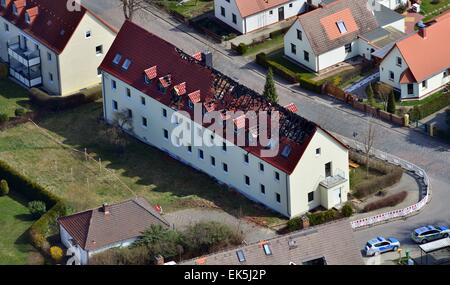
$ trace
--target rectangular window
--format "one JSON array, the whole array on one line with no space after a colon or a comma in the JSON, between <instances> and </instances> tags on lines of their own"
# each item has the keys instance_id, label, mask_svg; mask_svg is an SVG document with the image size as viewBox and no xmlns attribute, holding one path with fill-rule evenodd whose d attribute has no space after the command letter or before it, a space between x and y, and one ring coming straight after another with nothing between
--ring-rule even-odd
<instances>
[{"instance_id":1,"label":"rectangular window","mask_svg":"<svg viewBox=\"0 0 450 285\"><path fill-rule=\"evenodd\" d=\"M114 64L117 65L119 64L122 57L122 55L118 53L117 53L114 58L113 61Z\"/></svg>"},{"instance_id":2,"label":"rectangular window","mask_svg":"<svg viewBox=\"0 0 450 285\"><path fill-rule=\"evenodd\" d=\"M292 54L296 54L296 45L291 43L291 52Z\"/></svg>"},{"instance_id":3,"label":"rectangular window","mask_svg":"<svg viewBox=\"0 0 450 285\"><path fill-rule=\"evenodd\" d=\"M235 253L237 254L238 261L241 262L241 263L246 261L246 260L243 250L239 250Z\"/></svg>"},{"instance_id":4,"label":"rectangular window","mask_svg":"<svg viewBox=\"0 0 450 285\"><path fill-rule=\"evenodd\" d=\"M103 45L98 45L100 46L96 46L96 55L102 55L103 53Z\"/></svg>"},{"instance_id":5,"label":"rectangular window","mask_svg":"<svg viewBox=\"0 0 450 285\"><path fill-rule=\"evenodd\" d=\"M298 29L297 30L297 39L302 40L302 31Z\"/></svg>"},{"instance_id":6,"label":"rectangular window","mask_svg":"<svg viewBox=\"0 0 450 285\"><path fill-rule=\"evenodd\" d=\"M85 32L85 38L90 38L91 36L91 31L89 30Z\"/></svg>"},{"instance_id":7,"label":"rectangular window","mask_svg":"<svg viewBox=\"0 0 450 285\"><path fill-rule=\"evenodd\" d=\"M112 103L113 101L113 110L117 111L118 109L118 105L117 101L113 100Z\"/></svg>"},{"instance_id":8,"label":"rectangular window","mask_svg":"<svg viewBox=\"0 0 450 285\"><path fill-rule=\"evenodd\" d=\"M265 185L261 184L260 187L260 192L263 194L265 194Z\"/></svg>"},{"instance_id":9,"label":"rectangular window","mask_svg":"<svg viewBox=\"0 0 450 285\"><path fill-rule=\"evenodd\" d=\"M275 180L279 181L280 180L280 176L279 172L275 171Z\"/></svg>"},{"instance_id":10,"label":"rectangular window","mask_svg":"<svg viewBox=\"0 0 450 285\"><path fill-rule=\"evenodd\" d=\"M128 117L131 118L133 117L133 114L131 109L128 109Z\"/></svg>"},{"instance_id":11,"label":"rectangular window","mask_svg":"<svg viewBox=\"0 0 450 285\"><path fill-rule=\"evenodd\" d=\"M117 87L116 82L115 80L111 80L111 89L116 90Z\"/></svg>"},{"instance_id":12,"label":"rectangular window","mask_svg":"<svg viewBox=\"0 0 450 285\"><path fill-rule=\"evenodd\" d=\"M314 199L314 192L309 192L308 195L308 202L312 202Z\"/></svg>"},{"instance_id":13,"label":"rectangular window","mask_svg":"<svg viewBox=\"0 0 450 285\"><path fill-rule=\"evenodd\" d=\"M49 73L49 79L52 83L54 79L53 77L53 74L51 73Z\"/></svg>"},{"instance_id":14,"label":"rectangular window","mask_svg":"<svg viewBox=\"0 0 450 285\"><path fill-rule=\"evenodd\" d=\"M292 8L293 7L293 3L290 3L289 6L289 8Z\"/></svg>"},{"instance_id":15,"label":"rectangular window","mask_svg":"<svg viewBox=\"0 0 450 285\"><path fill-rule=\"evenodd\" d=\"M223 151L227 151L227 146L225 142L223 142L222 149Z\"/></svg>"},{"instance_id":16,"label":"rectangular window","mask_svg":"<svg viewBox=\"0 0 450 285\"><path fill-rule=\"evenodd\" d=\"M192 146L190 145L187 146L187 151L190 153L192 153Z\"/></svg>"},{"instance_id":17,"label":"rectangular window","mask_svg":"<svg viewBox=\"0 0 450 285\"><path fill-rule=\"evenodd\" d=\"M401 57L397 57L397 64L398 66L402 66L402 58Z\"/></svg>"},{"instance_id":18,"label":"rectangular window","mask_svg":"<svg viewBox=\"0 0 450 285\"><path fill-rule=\"evenodd\" d=\"M276 200L279 204L281 201L281 197L279 193L275 193L276 195Z\"/></svg>"},{"instance_id":19,"label":"rectangular window","mask_svg":"<svg viewBox=\"0 0 450 285\"><path fill-rule=\"evenodd\" d=\"M425 81L422 81L422 88L427 88L427 80L423 80Z\"/></svg>"},{"instance_id":20,"label":"rectangular window","mask_svg":"<svg viewBox=\"0 0 450 285\"><path fill-rule=\"evenodd\" d=\"M395 76L393 72L391 71L389 71L389 78L392 82L394 80Z\"/></svg>"},{"instance_id":21,"label":"rectangular window","mask_svg":"<svg viewBox=\"0 0 450 285\"><path fill-rule=\"evenodd\" d=\"M270 10L269 13L271 15L273 15L273 10Z\"/></svg>"},{"instance_id":22,"label":"rectangular window","mask_svg":"<svg viewBox=\"0 0 450 285\"><path fill-rule=\"evenodd\" d=\"M198 153L200 159L204 159L204 154L203 150L199 150Z\"/></svg>"},{"instance_id":23,"label":"rectangular window","mask_svg":"<svg viewBox=\"0 0 450 285\"><path fill-rule=\"evenodd\" d=\"M52 54L49 52L47 52L47 60L50 61L52 60Z\"/></svg>"},{"instance_id":24,"label":"rectangular window","mask_svg":"<svg viewBox=\"0 0 450 285\"><path fill-rule=\"evenodd\" d=\"M346 33L347 31L347 29L345 23L343 21L339 21L336 23L341 34Z\"/></svg>"},{"instance_id":25,"label":"rectangular window","mask_svg":"<svg viewBox=\"0 0 450 285\"><path fill-rule=\"evenodd\" d=\"M309 53L306 51L304 51L304 60L308 62L309 62Z\"/></svg>"},{"instance_id":26,"label":"rectangular window","mask_svg":"<svg viewBox=\"0 0 450 285\"><path fill-rule=\"evenodd\" d=\"M350 43L348 44L346 44L345 47L345 52L347 53L351 53L352 51L352 44Z\"/></svg>"},{"instance_id":27,"label":"rectangular window","mask_svg":"<svg viewBox=\"0 0 450 285\"><path fill-rule=\"evenodd\" d=\"M316 156L319 156L321 153L321 148L317 148L316 151Z\"/></svg>"},{"instance_id":28,"label":"rectangular window","mask_svg":"<svg viewBox=\"0 0 450 285\"><path fill-rule=\"evenodd\" d=\"M9 30L9 26L6 22L4 25L5 32L8 32Z\"/></svg>"},{"instance_id":29,"label":"rectangular window","mask_svg":"<svg viewBox=\"0 0 450 285\"><path fill-rule=\"evenodd\" d=\"M164 138L167 139L168 139L168 130L164 129L163 130Z\"/></svg>"},{"instance_id":30,"label":"rectangular window","mask_svg":"<svg viewBox=\"0 0 450 285\"><path fill-rule=\"evenodd\" d=\"M221 9L221 14L224 18L226 16L225 9L224 7L220 7Z\"/></svg>"},{"instance_id":31,"label":"rectangular window","mask_svg":"<svg viewBox=\"0 0 450 285\"><path fill-rule=\"evenodd\" d=\"M147 118L143 117L142 118L142 126L147 127Z\"/></svg>"},{"instance_id":32,"label":"rectangular window","mask_svg":"<svg viewBox=\"0 0 450 285\"><path fill-rule=\"evenodd\" d=\"M142 105L146 105L146 101L144 97L141 96L141 103Z\"/></svg>"},{"instance_id":33,"label":"rectangular window","mask_svg":"<svg viewBox=\"0 0 450 285\"><path fill-rule=\"evenodd\" d=\"M332 175L332 165L331 167L332 163L330 162L329 162L325 164L325 177L331 177Z\"/></svg>"},{"instance_id":34,"label":"rectangular window","mask_svg":"<svg viewBox=\"0 0 450 285\"><path fill-rule=\"evenodd\" d=\"M237 18L235 14L233 12L232 17L232 21L235 25L237 22Z\"/></svg>"},{"instance_id":35,"label":"rectangular window","mask_svg":"<svg viewBox=\"0 0 450 285\"><path fill-rule=\"evenodd\" d=\"M130 98L131 96L131 90L128 88L126 88L126 96Z\"/></svg>"},{"instance_id":36,"label":"rectangular window","mask_svg":"<svg viewBox=\"0 0 450 285\"><path fill-rule=\"evenodd\" d=\"M409 96L410 95L414 93L414 85L413 84L409 84L407 86Z\"/></svg>"},{"instance_id":37,"label":"rectangular window","mask_svg":"<svg viewBox=\"0 0 450 285\"><path fill-rule=\"evenodd\" d=\"M216 165L215 157L213 156L209 157L211 158L210 161L211 161L211 165L214 166Z\"/></svg>"},{"instance_id":38,"label":"rectangular window","mask_svg":"<svg viewBox=\"0 0 450 285\"><path fill-rule=\"evenodd\" d=\"M250 184L250 178L246 175L244 175L245 183L245 184L249 186Z\"/></svg>"},{"instance_id":39,"label":"rectangular window","mask_svg":"<svg viewBox=\"0 0 450 285\"><path fill-rule=\"evenodd\" d=\"M167 117L167 110L163 108L162 109L162 115L163 117Z\"/></svg>"},{"instance_id":40,"label":"rectangular window","mask_svg":"<svg viewBox=\"0 0 450 285\"><path fill-rule=\"evenodd\" d=\"M262 172L264 172L264 164L260 163L259 164L259 170Z\"/></svg>"},{"instance_id":41,"label":"rectangular window","mask_svg":"<svg viewBox=\"0 0 450 285\"><path fill-rule=\"evenodd\" d=\"M226 163L222 163L223 169L224 172L228 172L228 165Z\"/></svg>"},{"instance_id":42,"label":"rectangular window","mask_svg":"<svg viewBox=\"0 0 450 285\"><path fill-rule=\"evenodd\" d=\"M443 73L443 78L445 78L449 75L449 71L447 70L446 69Z\"/></svg>"},{"instance_id":43,"label":"rectangular window","mask_svg":"<svg viewBox=\"0 0 450 285\"><path fill-rule=\"evenodd\" d=\"M265 255L269 256L272 255L272 254L269 244L265 244L264 243L263 248Z\"/></svg>"},{"instance_id":44,"label":"rectangular window","mask_svg":"<svg viewBox=\"0 0 450 285\"><path fill-rule=\"evenodd\" d=\"M249 163L249 155L248 154L244 154L244 161L245 163Z\"/></svg>"}]
</instances>

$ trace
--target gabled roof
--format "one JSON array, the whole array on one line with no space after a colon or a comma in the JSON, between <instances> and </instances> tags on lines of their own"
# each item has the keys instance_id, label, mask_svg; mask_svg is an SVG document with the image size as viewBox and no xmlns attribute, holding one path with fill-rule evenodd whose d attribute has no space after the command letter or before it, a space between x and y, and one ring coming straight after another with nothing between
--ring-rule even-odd
<instances>
[{"instance_id":1,"label":"gabled roof","mask_svg":"<svg viewBox=\"0 0 450 285\"><path fill-rule=\"evenodd\" d=\"M187 112L195 119L194 112L188 105L191 100L204 107L207 112L221 111L225 116L227 111L280 111L280 129L279 154L273 157L262 156L266 147L259 144L255 146L246 145L242 148L284 172L291 175L317 129L317 125L285 109L277 104L271 104L259 94L236 82L230 78L196 60L171 44L152 34L130 21L126 20L100 67L104 71L114 76L164 105L176 110ZM170 74L173 84L168 86L164 95L158 88L158 80L152 81L150 85L144 82L144 71L150 66L158 66L158 77ZM133 62L128 70L121 69L121 64L114 64L113 60L116 54L121 54L123 58L130 58ZM185 93L189 96L172 96L174 85L185 82ZM292 150L288 158L282 156L281 151L288 145ZM203 122L197 122L206 128L211 125Z\"/></svg>"},{"instance_id":2,"label":"gabled roof","mask_svg":"<svg viewBox=\"0 0 450 285\"><path fill-rule=\"evenodd\" d=\"M242 18L248 17L248 16L259 13L266 10L270 9L283 4L291 2L293 0L235 0L239 11Z\"/></svg>"},{"instance_id":3,"label":"gabled roof","mask_svg":"<svg viewBox=\"0 0 450 285\"><path fill-rule=\"evenodd\" d=\"M1 16L58 54L62 52L74 33L85 14L88 13L95 17L107 28L116 33L116 30L110 26L96 15L81 5L79 11L70 11L67 7L67 0L22 0L16 1L8 0L5 8L0 5L0 16ZM16 3L21 8L18 16L14 15L12 6ZM30 25L26 22L25 17L26 12L30 13L31 21Z\"/></svg>"},{"instance_id":4,"label":"gabled roof","mask_svg":"<svg viewBox=\"0 0 450 285\"><path fill-rule=\"evenodd\" d=\"M58 218L58 222L69 234L77 245L86 250L95 250L111 244L133 238L139 237L143 231L147 229L152 225L161 225L168 228L171 225L143 198L135 198L122 202L106 206L107 212L104 207L100 207L64 217Z\"/></svg>"},{"instance_id":5,"label":"gabled roof","mask_svg":"<svg viewBox=\"0 0 450 285\"><path fill-rule=\"evenodd\" d=\"M360 35L375 29L379 26L373 12L368 9L366 0L338 0L322 6L312 11L299 16L298 20L304 31L314 53L314 54L319 55L350 43ZM343 23L345 32L343 32L339 22Z\"/></svg>"},{"instance_id":6,"label":"gabled roof","mask_svg":"<svg viewBox=\"0 0 450 285\"><path fill-rule=\"evenodd\" d=\"M428 26L424 28L425 30L426 36L422 37L419 31L397 42L392 48L397 47L408 67L408 68L402 75L401 83L421 82L426 79L450 67L450 50L449 52L450 40L449 34L450 28L450 12L438 17Z\"/></svg>"},{"instance_id":7,"label":"gabled roof","mask_svg":"<svg viewBox=\"0 0 450 285\"><path fill-rule=\"evenodd\" d=\"M306 262L317 259L323 259L327 265L363 265L363 261L359 250L354 239L353 232L348 219L343 219L278 237L214 254L208 255L185 261L179 264L184 265L289 265L293 263L297 265L301 265ZM237 254L246 261L240 262Z\"/></svg>"}]
</instances>

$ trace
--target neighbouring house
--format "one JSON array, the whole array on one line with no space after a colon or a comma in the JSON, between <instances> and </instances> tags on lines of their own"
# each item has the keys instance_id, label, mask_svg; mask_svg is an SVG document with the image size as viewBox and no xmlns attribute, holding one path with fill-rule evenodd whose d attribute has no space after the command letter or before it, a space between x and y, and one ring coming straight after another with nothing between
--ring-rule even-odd
<instances>
[{"instance_id":1,"label":"neighbouring house","mask_svg":"<svg viewBox=\"0 0 450 285\"><path fill-rule=\"evenodd\" d=\"M160 225L164 227L170 227L170 225L159 213L155 208L148 203L146 199L139 197L115 204L109 205L105 204L101 207L58 218L57 222L59 226L61 242L68 248L74 249L79 255L81 265L89 264L89 258L96 254L112 248L125 247L129 246L141 236L142 232L154 225Z\"/></svg>"},{"instance_id":2,"label":"neighbouring house","mask_svg":"<svg viewBox=\"0 0 450 285\"><path fill-rule=\"evenodd\" d=\"M449 51L450 41L449 35L450 27L450 13L446 13L427 25L424 24L419 27L419 31L395 43L385 54L380 65L380 81L384 82L400 92L402 99L421 99L435 92L450 82L450 49Z\"/></svg>"},{"instance_id":3,"label":"neighbouring house","mask_svg":"<svg viewBox=\"0 0 450 285\"><path fill-rule=\"evenodd\" d=\"M318 72L359 55L370 61L374 52L405 36L405 24L403 16L383 6L376 10L369 9L366 0L336 0L320 4L318 8L314 10L299 16L284 37L284 54L290 59L315 72Z\"/></svg>"},{"instance_id":4,"label":"neighbouring house","mask_svg":"<svg viewBox=\"0 0 450 285\"><path fill-rule=\"evenodd\" d=\"M243 34L244 34L254 31L295 16L305 11L307 0L254 0L250 1L246 0L214 0L214 9L216 18Z\"/></svg>"},{"instance_id":5,"label":"neighbouring house","mask_svg":"<svg viewBox=\"0 0 450 285\"><path fill-rule=\"evenodd\" d=\"M406 6L409 4L409 0L369 0L371 3L378 2L378 4L380 4L392 10L394 10L398 8L403 5L407 5ZM373 4L376 9L377 5L375 4Z\"/></svg>"},{"instance_id":6,"label":"neighbouring house","mask_svg":"<svg viewBox=\"0 0 450 285\"><path fill-rule=\"evenodd\" d=\"M348 218L336 221L295 232L268 240L209 255L196 258L179 263L179 265L364 265L359 249L356 244Z\"/></svg>"},{"instance_id":7,"label":"neighbouring house","mask_svg":"<svg viewBox=\"0 0 450 285\"><path fill-rule=\"evenodd\" d=\"M0 0L0 59L9 64L9 76L29 88L34 87L41 87L51 95L67 95L75 93L80 90L100 83L101 77L97 69L107 51L115 38L116 31L97 16L83 6L74 6L72 12L68 7L68 2L60 0Z\"/></svg>"},{"instance_id":8,"label":"neighbouring house","mask_svg":"<svg viewBox=\"0 0 450 285\"><path fill-rule=\"evenodd\" d=\"M201 53L191 56L169 43L131 22L126 21L100 67L103 73L103 95L104 119L111 124L118 119L117 113L131 118L130 126L124 126L133 136L148 144L156 147L178 160L209 175L253 200L288 217L297 216L321 205L327 209L346 202L349 186L348 150L346 146L321 127L295 114L298 110L294 103L283 107L269 102L259 94L222 74L205 63L206 55ZM268 128L270 132L279 130L279 139L263 136L264 119L256 120L264 111L279 115L279 128ZM206 121L214 115L214 120Z\"/></svg>"}]
</instances>

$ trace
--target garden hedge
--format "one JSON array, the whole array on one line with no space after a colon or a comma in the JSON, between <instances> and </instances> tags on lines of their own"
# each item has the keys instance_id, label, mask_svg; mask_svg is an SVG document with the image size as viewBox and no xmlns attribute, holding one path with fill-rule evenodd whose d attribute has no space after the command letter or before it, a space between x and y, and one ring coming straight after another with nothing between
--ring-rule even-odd
<instances>
[{"instance_id":1,"label":"garden hedge","mask_svg":"<svg viewBox=\"0 0 450 285\"><path fill-rule=\"evenodd\" d=\"M407 196L407 192L406 191L402 191L402 192L397 193L381 199L368 204L364 207L363 211L365 212L369 212L378 209L386 207L391 207L395 206L404 201Z\"/></svg>"},{"instance_id":2,"label":"garden hedge","mask_svg":"<svg viewBox=\"0 0 450 285\"><path fill-rule=\"evenodd\" d=\"M101 85L97 85L97 86L87 89L81 91L73 95L65 96L51 96L42 90L37 88L31 88L29 94L31 102L40 107L46 109L54 111L63 110L77 107L83 104L87 103L92 102L102 97L102 89Z\"/></svg>"},{"instance_id":3,"label":"garden hedge","mask_svg":"<svg viewBox=\"0 0 450 285\"><path fill-rule=\"evenodd\" d=\"M421 105L417 106L416 110L410 112L410 117L411 121L416 121L426 117L450 105L450 92L446 92L448 93L443 93L442 96L439 96L428 102L426 102Z\"/></svg>"},{"instance_id":4,"label":"garden hedge","mask_svg":"<svg viewBox=\"0 0 450 285\"><path fill-rule=\"evenodd\" d=\"M322 93L322 89L323 83L315 81L305 78L301 76L297 76L300 87L301 87L307 90L312 91L316 93L320 94Z\"/></svg>"}]
</instances>

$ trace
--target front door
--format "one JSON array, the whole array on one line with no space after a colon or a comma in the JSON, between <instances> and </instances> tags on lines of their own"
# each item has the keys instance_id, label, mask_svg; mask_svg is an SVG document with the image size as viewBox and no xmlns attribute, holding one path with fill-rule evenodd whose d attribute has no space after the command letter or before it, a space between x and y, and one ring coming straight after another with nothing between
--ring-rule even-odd
<instances>
[{"instance_id":1,"label":"front door","mask_svg":"<svg viewBox=\"0 0 450 285\"><path fill-rule=\"evenodd\" d=\"M341 188L336 188L338 189L333 189L331 195L331 199L332 205L331 205L332 207L337 205L341 204Z\"/></svg>"},{"instance_id":2,"label":"front door","mask_svg":"<svg viewBox=\"0 0 450 285\"><path fill-rule=\"evenodd\" d=\"M284 19L284 7L280 7L278 10L279 21L285 20Z\"/></svg>"}]
</instances>

